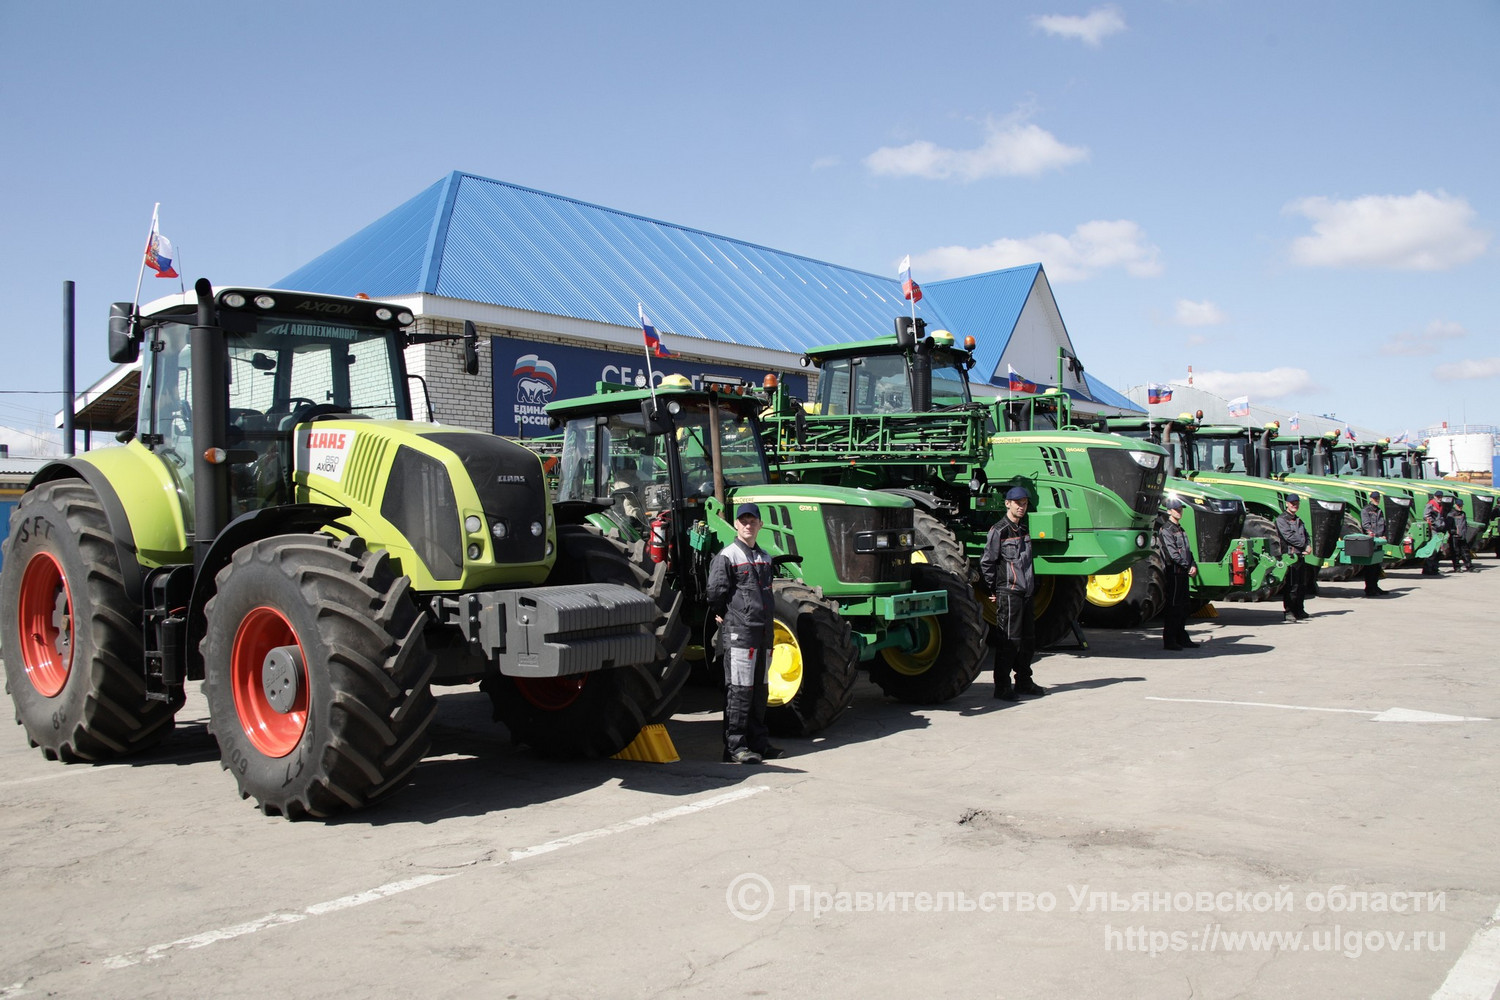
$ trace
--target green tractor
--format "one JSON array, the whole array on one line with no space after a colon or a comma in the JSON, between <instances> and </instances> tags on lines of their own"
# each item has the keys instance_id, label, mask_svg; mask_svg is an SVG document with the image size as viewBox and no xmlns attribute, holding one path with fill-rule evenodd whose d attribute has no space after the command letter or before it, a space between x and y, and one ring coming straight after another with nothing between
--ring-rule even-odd
<instances>
[{"instance_id":1,"label":"green tractor","mask_svg":"<svg viewBox=\"0 0 1500 1000\"><path fill-rule=\"evenodd\" d=\"M968 373L974 364L972 337L960 348L946 330L927 334L924 320L898 316L894 335L808 350L803 363L819 369L815 398L804 403L778 388L766 424L783 480L878 490L909 498L916 504L915 530L929 560L975 581L988 530L1004 513L1003 495L1011 486L1022 485L1034 499L1027 518L1037 563L1036 640L1039 649L1071 633L1083 607L1088 579L1095 574L1118 574L1148 556L1165 477L1162 448L1073 426L1067 396L1059 390L984 401L971 397ZM986 619L993 621L993 602L985 601Z\"/></svg>"},{"instance_id":2,"label":"green tractor","mask_svg":"<svg viewBox=\"0 0 1500 1000\"><path fill-rule=\"evenodd\" d=\"M1396 488L1410 491L1416 499L1415 520L1422 520L1422 509L1429 497L1442 494L1464 499L1469 527L1468 543L1476 554L1491 550L1500 556L1500 488L1456 479L1433 479L1426 476L1425 462L1427 447L1393 443L1387 438L1369 442L1340 442L1333 445L1328 460L1339 476L1384 489Z\"/></svg>"},{"instance_id":3,"label":"green tractor","mask_svg":"<svg viewBox=\"0 0 1500 1000\"><path fill-rule=\"evenodd\" d=\"M1242 536L1247 507L1242 499L1227 490L1181 477L1168 476L1163 499L1175 496L1184 502L1182 525L1199 570L1189 583L1190 610L1196 611L1215 601L1239 598L1252 593L1275 593L1285 574L1284 563L1270 557L1267 540ZM1118 573L1090 577L1082 624L1110 628L1132 628L1142 625L1164 610L1164 561L1155 548L1147 558ZM1157 517L1159 523L1167 518L1165 511ZM1131 434L1116 426L1115 433Z\"/></svg>"},{"instance_id":4,"label":"green tractor","mask_svg":"<svg viewBox=\"0 0 1500 1000\"><path fill-rule=\"evenodd\" d=\"M771 482L759 416L767 401L737 380L704 378L700 389L681 376L669 376L655 390L599 382L595 395L550 403L545 409L563 431L556 510L566 532L571 524L591 526L630 546L634 562L653 574L653 593L679 600L697 636L694 653L712 647L705 595L709 561L736 534L730 513L739 502L756 502L762 513L761 543L777 564L775 646L770 667L769 728L781 735L808 735L829 725L849 703L860 663L886 694L904 703L943 703L963 693L976 678L984 652L982 612L964 577L917 558L911 500L879 492Z\"/></svg>"},{"instance_id":5,"label":"green tractor","mask_svg":"<svg viewBox=\"0 0 1500 1000\"><path fill-rule=\"evenodd\" d=\"M402 348L411 343L456 337L406 332L413 316L399 307L361 299L252 288L214 289L201 279L193 291L147 305L114 304L109 329L111 361L142 364L138 420L126 443L49 464L35 475L12 520L0 582L0 634L8 689L30 742L52 760L102 761L146 749L170 733L190 680L201 680L223 765L266 814L321 817L370 804L405 785L429 744L435 685L481 683L515 738L558 755L610 755L629 745L659 703L674 655L662 640L677 629L616 543L559 534L535 454L489 434L412 421ZM466 369L478 371L472 327L465 335Z\"/></svg>"},{"instance_id":6,"label":"green tractor","mask_svg":"<svg viewBox=\"0 0 1500 1000\"><path fill-rule=\"evenodd\" d=\"M1420 561L1443 542L1443 537L1433 537L1423 517L1423 508L1432 492L1415 489L1412 483L1361 475L1362 463L1352 444L1341 440L1340 431L1330 431L1320 436L1265 434L1257 445L1264 451L1271 474L1288 482L1310 483L1321 489L1329 487L1347 487L1358 497L1361 509L1368 500L1368 490L1379 489L1384 496L1383 509L1388 522L1383 554L1386 564L1394 566L1410 561Z\"/></svg>"},{"instance_id":7,"label":"green tractor","mask_svg":"<svg viewBox=\"0 0 1500 1000\"><path fill-rule=\"evenodd\" d=\"M1285 560L1272 523L1283 511L1285 497L1292 492L1307 498L1298 515L1308 530L1313 551L1304 559L1313 566L1339 565L1341 553L1345 553L1350 504L1338 492L1326 490L1320 484L1290 483L1265 475L1258 462L1254 432L1235 425L1200 425L1192 415L1184 414L1172 419L1153 421L1143 429L1139 422L1108 421L1125 433L1139 433L1163 444L1170 453L1169 466L1174 475L1229 491L1243 500L1246 512L1243 534L1245 538L1264 539L1271 557L1277 561ZM1380 551L1367 536L1358 535L1353 549L1343 556L1344 564L1366 565L1381 558ZM1267 600L1279 590L1281 577L1273 574L1261 588L1229 596L1230 600Z\"/></svg>"}]
</instances>

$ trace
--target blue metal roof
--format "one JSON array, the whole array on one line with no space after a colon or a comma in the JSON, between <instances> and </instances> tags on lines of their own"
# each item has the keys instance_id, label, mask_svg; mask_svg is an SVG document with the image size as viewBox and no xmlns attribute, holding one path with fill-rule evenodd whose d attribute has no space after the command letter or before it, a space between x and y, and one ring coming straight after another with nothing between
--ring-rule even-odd
<instances>
[{"instance_id":1,"label":"blue metal roof","mask_svg":"<svg viewBox=\"0 0 1500 1000\"><path fill-rule=\"evenodd\" d=\"M524 187L455 171L274 285L315 292L383 298L421 293L627 327L636 327L638 301L672 349L674 336L798 353L818 344L856 341L890 333L895 316L911 313L898 278L876 275ZM933 330L943 328L978 339L976 381L1005 384L990 377L1010 340L1042 267L1038 264L925 284L917 311ZM1101 385L1113 405L1135 405Z\"/></svg>"},{"instance_id":2,"label":"blue metal roof","mask_svg":"<svg viewBox=\"0 0 1500 1000\"><path fill-rule=\"evenodd\" d=\"M628 327L636 326L638 301L664 337L687 337L795 352L818 343L860 339L888 333L896 315L910 312L898 278L879 276L724 237L457 171L280 281L276 286L338 294L365 293L378 298L419 292ZM936 327L946 325L939 309L924 298L917 311Z\"/></svg>"}]
</instances>

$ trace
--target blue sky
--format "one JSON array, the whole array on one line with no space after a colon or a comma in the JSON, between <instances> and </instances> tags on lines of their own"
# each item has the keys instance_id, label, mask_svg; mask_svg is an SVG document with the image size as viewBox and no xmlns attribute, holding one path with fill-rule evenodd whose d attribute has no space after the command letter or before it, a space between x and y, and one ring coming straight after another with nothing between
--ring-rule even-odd
<instances>
[{"instance_id":1,"label":"blue sky","mask_svg":"<svg viewBox=\"0 0 1500 1000\"><path fill-rule=\"evenodd\" d=\"M1500 2L1485 0L1327 2L1176 0L907 3L389 3L0 3L1 234L9 248L0 281L6 307L0 424L27 429L49 425L59 397L28 394L60 385L61 281L77 281L80 387L103 374L107 303L132 297L153 202L188 278L250 284L277 280L456 168L877 273L890 273L910 253L919 282L1041 260L1081 359L1116 388L1183 377L1191 364L1200 387L1396 434L1446 421L1500 424ZM143 301L177 285L147 277Z\"/></svg>"}]
</instances>

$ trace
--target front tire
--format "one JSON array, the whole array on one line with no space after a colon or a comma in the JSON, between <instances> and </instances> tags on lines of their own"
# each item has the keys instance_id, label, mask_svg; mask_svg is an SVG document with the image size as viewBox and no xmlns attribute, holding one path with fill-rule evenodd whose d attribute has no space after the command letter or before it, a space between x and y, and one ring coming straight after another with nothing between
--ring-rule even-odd
<instances>
[{"instance_id":1,"label":"front tire","mask_svg":"<svg viewBox=\"0 0 1500 1000\"><path fill-rule=\"evenodd\" d=\"M928 564L916 563L911 566L912 588L917 591L945 590L949 609L944 615L925 617L914 623L918 632L918 647L910 651L887 649L871 664L871 677L887 695L905 703L930 705L951 701L968 689L980 671L985 650L985 622L981 608L966 578Z\"/></svg>"},{"instance_id":2,"label":"front tire","mask_svg":"<svg viewBox=\"0 0 1500 1000\"><path fill-rule=\"evenodd\" d=\"M781 736L809 736L829 726L850 703L858 674L858 656L851 630L834 605L802 582L777 577L772 584L774 607L774 639L768 671L768 705L765 722L771 733Z\"/></svg>"},{"instance_id":3,"label":"front tire","mask_svg":"<svg viewBox=\"0 0 1500 1000\"><path fill-rule=\"evenodd\" d=\"M912 557L913 564L925 562L966 579L970 571L969 563L963 547L953 532L933 515L921 510L914 510L913 531L918 548L928 550L915 552Z\"/></svg>"},{"instance_id":4,"label":"front tire","mask_svg":"<svg viewBox=\"0 0 1500 1000\"><path fill-rule=\"evenodd\" d=\"M139 751L160 742L172 729L176 704L146 700L141 607L125 591L120 563L106 515L95 491L79 479L46 483L26 493L13 513L0 584L0 613L7 689L29 741L51 759L97 762Z\"/></svg>"},{"instance_id":5,"label":"front tire","mask_svg":"<svg viewBox=\"0 0 1500 1000\"><path fill-rule=\"evenodd\" d=\"M1081 611L1081 623L1086 626L1113 629L1135 628L1144 625L1162 611L1164 606L1163 563L1159 554L1153 551L1146 558L1135 563L1117 575L1090 576L1086 584L1086 602Z\"/></svg>"},{"instance_id":6,"label":"front tire","mask_svg":"<svg viewBox=\"0 0 1500 1000\"><path fill-rule=\"evenodd\" d=\"M680 643L676 650L658 649L658 659L648 663L621 666L554 678L516 678L493 673L480 686L491 696L496 718L504 723L516 741L529 745L543 755L562 758L611 757L630 745L653 714L670 700L663 692L662 679L670 677L680 690L681 680L673 670L682 653ZM558 557L547 584L610 583L646 592L644 573L633 563L626 545L582 524L558 527ZM666 613L669 620L657 626L658 637L668 635L686 642L687 630L679 625L680 601L673 600Z\"/></svg>"},{"instance_id":7,"label":"front tire","mask_svg":"<svg viewBox=\"0 0 1500 1000\"><path fill-rule=\"evenodd\" d=\"M200 645L206 669L204 689L223 767L234 774L242 798L254 798L263 812L292 818L322 817L368 805L401 788L427 749L430 726L437 709L429 686L435 663L422 634L426 619L409 595L410 579L393 573L387 553L371 553L357 536L340 541L321 535L286 535L264 539L241 548L216 576L216 593L206 606L207 632Z\"/></svg>"}]
</instances>

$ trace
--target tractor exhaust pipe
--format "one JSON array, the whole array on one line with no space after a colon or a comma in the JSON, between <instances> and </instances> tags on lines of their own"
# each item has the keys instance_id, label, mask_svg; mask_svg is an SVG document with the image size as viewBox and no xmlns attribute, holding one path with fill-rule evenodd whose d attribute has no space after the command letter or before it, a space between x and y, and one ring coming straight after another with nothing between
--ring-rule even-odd
<instances>
[{"instance_id":1,"label":"tractor exhaust pipe","mask_svg":"<svg viewBox=\"0 0 1500 1000\"><path fill-rule=\"evenodd\" d=\"M228 359L223 333L216 325L212 285L207 279L201 278L195 284L197 307L196 323L188 332L191 354L193 463L195 488L194 563L200 566L209 548L228 522L230 513L229 468L225 459Z\"/></svg>"},{"instance_id":2,"label":"tractor exhaust pipe","mask_svg":"<svg viewBox=\"0 0 1500 1000\"><path fill-rule=\"evenodd\" d=\"M63 378L62 439L64 455L72 458L75 454L74 410L76 397L75 380L75 307L74 282L66 279L63 283Z\"/></svg>"}]
</instances>

